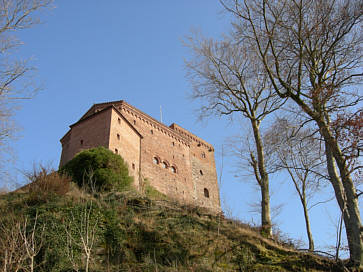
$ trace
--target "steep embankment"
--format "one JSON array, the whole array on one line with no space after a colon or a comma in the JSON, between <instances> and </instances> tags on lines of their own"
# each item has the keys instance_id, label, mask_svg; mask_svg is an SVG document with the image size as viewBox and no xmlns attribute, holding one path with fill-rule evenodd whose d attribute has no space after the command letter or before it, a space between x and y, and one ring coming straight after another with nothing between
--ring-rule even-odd
<instances>
[{"instance_id":1,"label":"steep embankment","mask_svg":"<svg viewBox=\"0 0 363 272\"><path fill-rule=\"evenodd\" d=\"M289 249L262 237L253 229L241 223L208 214L206 210L194 207L182 206L166 200L156 200L131 192L92 195L84 193L72 185L70 190L64 194L44 194L36 190L31 192L16 192L0 196L1 228L0 228L2 243L0 265L4 266L4 239L22 239L21 235L16 234L17 230L25 230L29 238L34 229L36 254L34 260L36 271L82 271L86 267L87 259L84 248L90 249L88 265L90 271L342 271L329 260ZM20 264L25 267L31 263L20 243L17 251L24 253Z\"/></svg>"}]
</instances>

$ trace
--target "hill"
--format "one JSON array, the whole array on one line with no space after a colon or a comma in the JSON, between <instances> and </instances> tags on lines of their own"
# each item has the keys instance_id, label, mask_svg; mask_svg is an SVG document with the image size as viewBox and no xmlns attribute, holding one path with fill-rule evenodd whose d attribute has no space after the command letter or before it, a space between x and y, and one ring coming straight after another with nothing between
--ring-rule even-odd
<instances>
[{"instance_id":1,"label":"hill","mask_svg":"<svg viewBox=\"0 0 363 272\"><path fill-rule=\"evenodd\" d=\"M87 193L68 180L64 180L53 173L53 180L57 180L57 184L50 182L47 186L29 185L21 190L0 196L0 266L3 271L32 271L58 271L150 271L305 271L344 271L330 259L296 251L292 248L272 240L263 238L256 229L237 221L210 214L207 210L196 207L181 205L170 201L148 186L146 196L133 191L101 193ZM6 264L8 269L2 269Z\"/></svg>"}]
</instances>

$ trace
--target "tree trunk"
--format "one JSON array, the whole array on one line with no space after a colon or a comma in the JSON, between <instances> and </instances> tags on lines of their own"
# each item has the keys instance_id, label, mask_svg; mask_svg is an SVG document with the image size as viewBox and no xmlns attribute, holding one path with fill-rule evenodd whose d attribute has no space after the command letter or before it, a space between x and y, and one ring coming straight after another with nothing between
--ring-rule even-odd
<instances>
[{"instance_id":1,"label":"tree trunk","mask_svg":"<svg viewBox=\"0 0 363 272\"><path fill-rule=\"evenodd\" d=\"M333 186L338 204L343 215L344 224L345 224L349 250L350 250L350 260L353 266L363 268L363 251L362 232L361 234L362 227L355 187L348 171L344 157L338 145L332 136L329 130L325 124L320 123L319 126L322 135L325 141L327 164L330 181ZM338 167L340 175L338 175L335 163Z\"/></svg>"},{"instance_id":2,"label":"tree trunk","mask_svg":"<svg viewBox=\"0 0 363 272\"><path fill-rule=\"evenodd\" d=\"M269 178L266 170L264 156L263 146L259 128L259 123L256 119L251 119L251 126L252 124L254 138L257 152L257 156L258 172L260 177L259 180L259 185L261 189L261 214L262 234L268 236L268 237L272 236L272 227L270 211L270 206L269 183Z\"/></svg>"},{"instance_id":3,"label":"tree trunk","mask_svg":"<svg viewBox=\"0 0 363 272\"><path fill-rule=\"evenodd\" d=\"M262 234L268 236L268 237L272 236L272 226L270 212L270 202L269 191L269 187L268 178L266 183L266 180L261 187L261 214L262 230Z\"/></svg>"},{"instance_id":4,"label":"tree trunk","mask_svg":"<svg viewBox=\"0 0 363 272\"><path fill-rule=\"evenodd\" d=\"M85 272L88 272L89 268L89 257L87 254L86 259L86 261Z\"/></svg>"},{"instance_id":5,"label":"tree trunk","mask_svg":"<svg viewBox=\"0 0 363 272\"><path fill-rule=\"evenodd\" d=\"M314 251L314 243L313 239L310 225L310 221L307 206L306 201L305 192L303 192L304 195L302 199L301 200L303 206L304 214L305 221L307 234L309 242L309 251Z\"/></svg>"},{"instance_id":6,"label":"tree trunk","mask_svg":"<svg viewBox=\"0 0 363 272\"><path fill-rule=\"evenodd\" d=\"M29 259L31 259L30 267L30 271L33 272L34 270L34 257L33 256Z\"/></svg>"},{"instance_id":7,"label":"tree trunk","mask_svg":"<svg viewBox=\"0 0 363 272\"><path fill-rule=\"evenodd\" d=\"M328 113L320 112L318 107L311 109L297 96L290 94L290 96L301 108L305 112L314 120L319 128L319 131L324 140L326 149L327 167L330 180L333 187L338 204L343 215L344 223L346 228L346 232L350 254L350 261L353 266L363 269L363 254L362 227L359 209L355 187L349 173L346 160L342 152L341 151L336 138L332 134L328 125L330 121L329 118ZM338 166L339 174L337 173L335 164ZM313 101L313 104L319 105L319 102Z\"/></svg>"}]
</instances>

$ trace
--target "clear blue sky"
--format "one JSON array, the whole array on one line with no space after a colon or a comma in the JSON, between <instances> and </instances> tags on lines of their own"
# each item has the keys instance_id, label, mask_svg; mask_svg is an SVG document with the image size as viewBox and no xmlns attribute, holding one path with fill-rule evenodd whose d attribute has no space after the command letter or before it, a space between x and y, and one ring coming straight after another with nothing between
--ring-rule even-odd
<instances>
[{"instance_id":1,"label":"clear blue sky","mask_svg":"<svg viewBox=\"0 0 363 272\"><path fill-rule=\"evenodd\" d=\"M185 0L181 1L161 0L120 1L116 0L103 1L95 0L80 1L64 0L55 2L56 8L40 14L43 23L31 29L24 30L19 36L24 45L18 53L22 58L32 57L33 63L38 69L36 82L43 86L43 90L33 100L23 101L15 117L18 124L22 129L19 134L21 138L13 145L17 156L16 165L12 166L12 172L21 184L24 180L17 170L31 169L34 163L42 162L57 167L60 159L61 147L59 140L68 130L68 126L78 120L85 111L94 103L116 100L125 100L158 120L160 104L163 110L163 121L167 124L174 122L179 124L214 145L216 150L217 171L220 171L221 158L219 152L226 137L237 134L241 130L239 125L230 122L226 119L212 118L205 122L197 122L196 110L199 104L186 99L191 87L185 77L184 59L190 58L190 51L182 45L182 41L193 29L200 30L205 36L218 38L230 28L229 20L217 0ZM255 189L253 178L245 177L245 182L241 182L234 176L233 169L234 161L230 158L224 158L223 178L221 188L222 205L225 212L246 222L259 224L259 216L250 212L249 203L259 201L259 193ZM272 205L285 204L280 215L274 220L282 231L292 238L306 241L305 228L302 211L292 187L282 182L287 176L274 176L271 183L273 188ZM333 201L330 205L321 206L312 210L312 230L318 248L326 250L325 245L335 245L335 229L332 225L337 218L336 207ZM322 193L318 198L323 199L329 198Z\"/></svg>"}]
</instances>

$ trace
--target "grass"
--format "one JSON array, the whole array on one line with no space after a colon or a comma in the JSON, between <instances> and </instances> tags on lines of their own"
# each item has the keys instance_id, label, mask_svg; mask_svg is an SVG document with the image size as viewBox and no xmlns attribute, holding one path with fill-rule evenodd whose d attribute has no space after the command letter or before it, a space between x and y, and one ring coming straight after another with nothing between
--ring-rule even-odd
<instances>
[{"instance_id":1,"label":"grass","mask_svg":"<svg viewBox=\"0 0 363 272\"><path fill-rule=\"evenodd\" d=\"M293 247L283 246L283 242L276 241L262 237L257 229L237 221L210 214L206 209L190 206L183 206L169 200L150 186L145 188L146 195L141 195L134 191L101 193L90 195L70 182L67 192L58 189L44 194L42 197L34 197L32 189L0 195L0 223L4 221L4 214L14 213L19 217L29 218L29 223L37 213L39 224L45 226L45 239L42 244L42 248L36 259L37 271L69 271L76 266L82 268L85 264L84 254L81 247L75 242L70 247L65 230L74 234L74 242L78 239L77 229L80 225L85 211L91 207L89 221L91 225L95 225L95 243L92 249L91 271L182 271L214 272L225 271L344 271L330 259L295 251ZM70 248L74 252L72 260L69 254ZM0 247L0 268L2 253ZM38 184L35 188L43 187Z\"/></svg>"}]
</instances>

